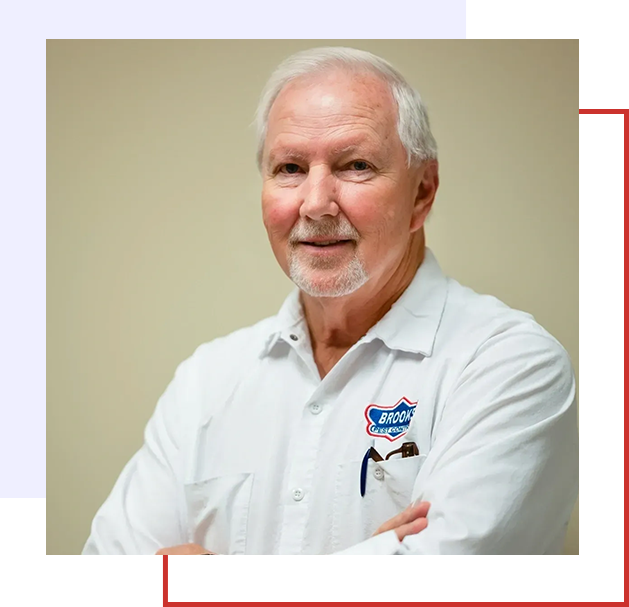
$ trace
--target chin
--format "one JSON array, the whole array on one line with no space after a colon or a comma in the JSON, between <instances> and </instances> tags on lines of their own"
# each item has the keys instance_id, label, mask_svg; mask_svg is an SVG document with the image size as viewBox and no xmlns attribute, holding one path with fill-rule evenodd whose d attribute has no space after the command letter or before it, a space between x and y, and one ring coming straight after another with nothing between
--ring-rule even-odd
<instances>
[{"instance_id":1,"label":"chin","mask_svg":"<svg viewBox=\"0 0 629 607\"><path fill-rule=\"evenodd\" d=\"M367 281L369 277L361 264L351 264L341 272L329 277L316 277L311 275L312 273L301 268L291 264L289 276L293 283L303 292L313 297L341 297L352 294L362 287Z\"/></svg>"}]
</instances>

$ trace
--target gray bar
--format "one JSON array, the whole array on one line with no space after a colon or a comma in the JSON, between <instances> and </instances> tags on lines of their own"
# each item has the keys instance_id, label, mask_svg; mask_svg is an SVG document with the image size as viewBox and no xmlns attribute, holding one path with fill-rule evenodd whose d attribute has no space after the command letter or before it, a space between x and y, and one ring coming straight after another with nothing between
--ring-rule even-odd
<instances>
[{"instance_id":1,"label":"gray bar","mask_svg":"<svg viewBox=\"0 0 629 607\"><path fill-rule=\"evenodd\" d=\"M221 556L221 601L406 601L463 602L494 601L523 602L527 601L624 602L624 561L582 561L571 559L531 559L490 557L494 562L476 562L476 558L465 562L420 561L391 556L347 556L339 558L327 558L322 556Z\"/></svg>"}]
</instances>

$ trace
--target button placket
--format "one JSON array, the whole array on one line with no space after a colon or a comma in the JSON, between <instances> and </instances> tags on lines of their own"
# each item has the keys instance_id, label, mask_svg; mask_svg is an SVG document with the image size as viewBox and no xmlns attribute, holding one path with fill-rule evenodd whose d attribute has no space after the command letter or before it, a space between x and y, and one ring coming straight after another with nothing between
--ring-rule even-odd
<instances>
[{"instance_id":1,"label":"button placket","mask_svg":"<svg viewBox=\"0 0 629 607\"><path fill-rule=\"evenodd\" d=\"M308 518L311 514L311 494L315 473L312 463L320 449L319 445L322 438L322 418L318 414L323 410L323 406L314 393L317 386L313 386L313 392L304 399L299 422L291 436L290 440L285 482L283 491L285 507L282 522L282 527L279 534L277 547L278 553L297 554L302 550L305 534L308 528L307 523Z\"/></svg>"}]
</instances>

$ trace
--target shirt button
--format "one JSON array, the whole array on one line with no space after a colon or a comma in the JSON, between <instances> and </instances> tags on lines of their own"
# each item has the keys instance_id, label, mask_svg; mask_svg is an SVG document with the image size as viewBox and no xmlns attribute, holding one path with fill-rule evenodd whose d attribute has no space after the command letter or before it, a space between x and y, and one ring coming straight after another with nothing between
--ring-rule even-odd
<instances>
[{"instance_id":1,"label":"shirt button","mask_svg":"<svg viewBox=\"0 0 629 607\"><path fill-rule=\"evenodd\" d=\"M381 480L384 478L384 474L383 470L379 467L377 467L374 471L374 476L377 480Z\"/></svg>"},{"instance_id":2,"label":"shirt button","mask_svg":"<svg viewBox=\"0 0 629 607\"><path fill-rule=\"evenodd\" d=\"M298 336L294 334L290 334L290 338L291 340L296 341L298 340Z\"/></svg>"},{"instance_id":3,"label":"shirt button","mask_svg":"<svg viewBox=\"0 0 629 607\"><path fill-rule=\"evenodd\" d=\"M320 404L315 402L310 405L310 410L312 414L317 415L321 412L322 408Z\"/></svg>"},{"instance_id":4,"label":"shirt button","mask_svg":"<svg viewBox=\"0 0 629 607\"><path fill-rule=\"evenodd\" d=\"M297 488L292 491L292 493L293 499L296 501L300 501L304 498L304 492L301 488Z\"/></svg>"}]
</instances>

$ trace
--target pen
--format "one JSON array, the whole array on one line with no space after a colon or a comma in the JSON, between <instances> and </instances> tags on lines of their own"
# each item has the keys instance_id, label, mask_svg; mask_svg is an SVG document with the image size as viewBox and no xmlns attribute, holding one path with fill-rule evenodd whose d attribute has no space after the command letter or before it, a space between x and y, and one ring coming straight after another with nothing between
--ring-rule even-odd
<instances>
[{"instance_id":1,"label":"pen","mask_svg":"<svg viewBox=\"0 0 629 607\"><path fill-rule=\"evenodd\" d=\"M370 446L364 456L361 464L360 483L360 491L361 497L364 497L366 488L366 479L367 473L368 461L370 457L375 461L383 461L383 459L373 446Z\"/></svg>"}]
</instances>

